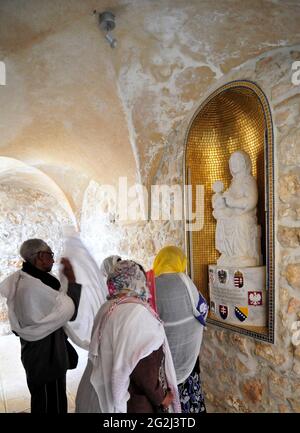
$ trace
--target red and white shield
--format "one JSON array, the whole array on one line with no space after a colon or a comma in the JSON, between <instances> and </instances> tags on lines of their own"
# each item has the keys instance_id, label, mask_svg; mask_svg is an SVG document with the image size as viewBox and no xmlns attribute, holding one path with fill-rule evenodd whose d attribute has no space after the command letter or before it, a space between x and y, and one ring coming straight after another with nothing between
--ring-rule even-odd
<instances>
[{"instance_id":1,"label":"red and white shield","mask_svg":"<svg viewBox=\"0 0 300 433\"><path fill-rule=\"evenodd\" d=\"M254 306L258 306L262 305L262 292L260 291L249 291L248 294L248 305Z\"/></svg>"},{"instance_id":2,"label":"red and white shield","mask_svg":"<svg viewBox=\"0 0 300 433\"><path fill-rule=\"evenodd\" d=\"M219 305L219 313L222 319L225 320L227 318L228 314L228 307L224 305Z\"/></svg>"},{"instance_id":3,"label":"red and white shield","mask_svg":"<svg viewBox=\"0 0 300 433\"><path fill-rule=\"evenodd\" d=\"M242 288L244 283L243 274L239 271L238 271L234 273L234 286L238 288Z\"/></svg>"}]
</instances>

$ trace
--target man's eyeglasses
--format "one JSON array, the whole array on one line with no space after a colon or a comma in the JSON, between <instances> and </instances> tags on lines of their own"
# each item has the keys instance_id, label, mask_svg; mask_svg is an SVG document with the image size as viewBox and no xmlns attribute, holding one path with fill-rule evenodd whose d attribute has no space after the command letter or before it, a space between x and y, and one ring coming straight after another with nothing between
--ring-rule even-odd
<instances>
[{"instance_id":1,"label":"man's eyeglasses","mask_svg":"<svg viewBox=\"0 0 300 433\"><path fill-rule=\"evenodd\" d=\"M48 254L52 257L50 258L54 258L54 253L52 252L45 251L40 251L43 253Z\"/></svg>"},{"instance_id":2,"label":"man's eyeglasses","mask_svg":"<svg viewBox=\"0 0 300 433\"><path fill-rule=\"evenodd\" d=\"M30 256L31 257L40 253L48 254L52 257L50 258L54 258L54 254L53 252L45 251L39 251L35 253Z\"/></svg>"}]
</instances>

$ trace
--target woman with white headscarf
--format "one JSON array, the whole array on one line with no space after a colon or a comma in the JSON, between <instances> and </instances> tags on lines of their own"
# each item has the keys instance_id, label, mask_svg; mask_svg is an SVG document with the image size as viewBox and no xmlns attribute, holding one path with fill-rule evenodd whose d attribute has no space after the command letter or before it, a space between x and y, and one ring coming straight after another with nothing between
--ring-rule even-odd
<instances>
[{"instance_id":1,"label":"woman with white headscarf","mask_svg":"<svg viewBox=\"0 0 300 433\"><path fill-rule=\"evenodd\" d=\"M63 257L70 257L75 272L76 280L82 285L81 297L76 320L67 324L65 329L70 339L78 346L86 350L89 349L91 335L94 319L101 305L105 302L108 295L108 291L106 283L107 277L112 270L114 266L121 258L115 255L107 257L102 263L100 269L95 260L86 247L81 238L80 233L76 232L73 227L67 226L64 229L65 238L64 241L64 248ZM60 277L63 287L65 279L61 272Z\"/></svg>"},{"instance_id":2,"label":"woman with white headscarf","mask_svg":"<svg viewBox=\"0 0 300 433\"><path fill-rule=\"evenodd\" d=\"M163 325L148 303L149 295L145 273L142 267L133 261L127 260L117 262L113 271L108 277L109 300L102 305L95 319L90 346L88 363L78 388L76 399L76 412L117 413L140 413L163 411L168 409L173 412L180 412L180 405L178 397L174 367Z\"/></svg>"},{"instance_id":3,"label":"woman with white headscarf","mask_svg":"<svg viewBox=\"0 0 300 433\"><path fill-rule=\"evenodd\" d=\"M78 346L86 350L89 349L91 335L94 319L100 307L106 300L108 293L107 284L106 286L107 273L111 271L120 256L111 256L105 259L102 264L100 269L95 260L90 253L81 239L80 234L71 228L65 227L64 251L63 254L64 257L70 257L73 266L76 279L82 285L81 298L76 319L66 325L66 331L70 339ZM65 279L61 272L60 277L63 287Z\"/></svg>"},{"instance_id":4,"label":"woman with white headscarf","mask_svg":"<svg viewBox=\"0 0 300 433\"><path fill-rule=\"evenodd\" d=\"M187 260L185 255L182 250L174 246L167 246L159 251L154 261L153 267L155 275L157 312L163 321L170 348L176 372L179 394L181 405L181 410L186 413L190 412L197 413L206 411L203 397L200 377L199 356L202 340L203 331L208 310L207 304L205 300L191 280L185 273Z\"/></svg>"}]
</instances>

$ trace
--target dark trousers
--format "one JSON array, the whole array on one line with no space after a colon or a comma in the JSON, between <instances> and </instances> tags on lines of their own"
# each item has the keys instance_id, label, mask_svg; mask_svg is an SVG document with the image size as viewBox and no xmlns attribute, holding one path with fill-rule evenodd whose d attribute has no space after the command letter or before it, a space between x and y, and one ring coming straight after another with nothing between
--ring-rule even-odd
<instances>
[{"instance_id":1,"label":"dark trousers","mask_svg":"<svg viewBox=\"0 0 300 433\"><path fill-rule=\"evenodd\" d=\"M28 382L28 387L31 394L31 413L56 414L63 413L67 413L67 406L66 383L66 374L60 378L50 382L40 385L33 384Z\"/></svg>"}]
</instances>

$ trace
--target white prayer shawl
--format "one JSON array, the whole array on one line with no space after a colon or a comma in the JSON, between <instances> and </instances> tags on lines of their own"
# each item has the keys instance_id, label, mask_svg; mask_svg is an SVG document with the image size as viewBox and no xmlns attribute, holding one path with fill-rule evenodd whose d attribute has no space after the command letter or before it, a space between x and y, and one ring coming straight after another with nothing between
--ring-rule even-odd
<instances>
[{"instance_id":1,"label":"white prayer shawl","mask_svg":"<svg viewBox=\"0 0 300 433\"><path fill-rule=\"evenodd\" d=\"M174 400L171 407L172 412L181 412L176 381L176 375L170 351L162 323L151 314L143 305L131 303L121 304L115 307L114 311L107 317L107 313L113 302L108 300L101 308L96 317L90 347L88 364L78 389L76 400L76 412L127 413L127 402L130 397L128 390L130 382L130 375L140 360L146 357L163 345L165 357L165 367L168 384L174 395Z\"/></svg>"},{"instance_id":2,"label":"white prayer shawl","mask_svg":"<svg viewBox=\"0 0 300 433\"><path fill-rule=\"evenodd\" d=\"M106 300L108 293L108 289L104 287L102 274L97 264L81 240L78 234L74 234L65 238L65 242L63 256L68 258L73 266L76 282L82 286L79 307L75 321L69 322L65 328L67 334L74 343L84 349L88 351L94 319L100 307ZM60 277L62 285L66 286L66 280L62 273Z\"/></svg>"},{"instance_id":3,"label":"white prayer shawl","mask_svg":"<svg viewBox=\"0 0 300 433\"><path fill-rule=\"evenodd\" d=\"M0 294L7 298L8 316L10 323L11 329L17 333L20 337L27 341L36 341L44 338L53 332L62 327L70 320L74 313L75 309L72 299L65 293L61 291L57 291L46 285L41 281L20 270L7 277L0 285Z\"/></svg>"},{"instance_id":4,"label":"white prayer shawl","mask_svg":"<svg viewBox=\"0 0 300 433\"><path fill-rule=\"evenodd\" d=\"M160 284L165 286L165 290L169 292L167 298L159 298L164 294L158 290L158 283L157 286L157 300L158 306L162 302L167 304L167 309L162 317L164 324L176 371L178 385L185 381L191 373L199 356L202 340L204 326L194 317L199 315L199 311L196 308L199 298L199 293L192 280L183 273L176 273L186 288L184 292L181 287L169 283L170 287L162 279ZM167 277L169 274L162 274L161 277ZM177 302L172 301L173 299Z\"/></svg>"}]
</instances>

